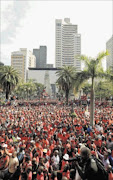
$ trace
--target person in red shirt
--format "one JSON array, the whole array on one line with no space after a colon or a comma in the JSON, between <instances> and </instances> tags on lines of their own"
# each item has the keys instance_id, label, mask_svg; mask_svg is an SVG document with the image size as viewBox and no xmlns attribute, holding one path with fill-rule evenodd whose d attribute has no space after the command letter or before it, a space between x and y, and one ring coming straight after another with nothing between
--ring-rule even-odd
<instances>
[{"instance_id":1,"label":"person in red shirt","mask_svg":"<svg viewBox=\"0 0 113 180\"><path fill-rule=\"evenodd\" d=\"M39 156L37 152L34 154L34 156L36 159L36 163L38 166L39 160Z\"/></svg>"},{"instance_id":2,"label":"person in red shirt","mask_svg":"<svg viewBox=\"0 0 113 180\"><path fill-rule=\"evenodd\" d=\"M43 148L40 149L38 146L37 150L37 154L38 152L39 157L43 157Z\"/></svg>"},{"instance_id":3,"label":"person in red shirt","mask_svg":"<svg viewBox=\"0 0 113 180\"><path fill-rule=\"evenodd\" d=\"M1 149L0 150L0 179L5 178L7 176L8 172L9 158L9 156L5 154L5 152L3 148Z\"/></svg>"},{"instance_id":4,"label":"person in red shirt","mask_svg":"<svg viewBox=\"0 0 113 180\"><path fill-rule=\"evenodd\" d=\"M28 167L26 172L27 176L27 180L32 180L32 167Z\"/></svg>"},{"instance_id":5,"label":"person in red shirt","mask_svg":"<svg viewBox=\"0 0 113 180\"><path fill-rule=\"evenodd\" d=\"M70 175L69 166L68 164L65 164L64 168L59 172L62 172L62 177L67 177L67 179L70 179Z\"/></svg>"},{"instance_id":6,"label":"person in red shirt","mask_svg":"<svg viewBox=\"0 0 113 180\"><path fill-rule=\"evenodd\" d=\"M108 180L113 180L113 177L112 168L109 164L108 171L109 175L108 176Z\"/></svg>"},{"instance_id":7,"label":"person in red shirt","mask_svg":"<svg viewBox=\"0 0 113 180\"><path fill-rule=\"evenodd\" d=\"M62 163L61 166L61 170L63 170L66 164L67 166L69 164L67 160L69 159L69 155L67 154L66 153L63 157Z\"/></svg>"},{"instance_id":8,"label":"person in red shirt","mask_svg":"<svg viewBox=\"0 0 113 180\"><path fill-rule=\"evenodd\" d=\"M38 170L37 179L38 180L44 180L44 175L43 170L44 170L43 166L39 166Z\"/></svg>"}]
</instances>

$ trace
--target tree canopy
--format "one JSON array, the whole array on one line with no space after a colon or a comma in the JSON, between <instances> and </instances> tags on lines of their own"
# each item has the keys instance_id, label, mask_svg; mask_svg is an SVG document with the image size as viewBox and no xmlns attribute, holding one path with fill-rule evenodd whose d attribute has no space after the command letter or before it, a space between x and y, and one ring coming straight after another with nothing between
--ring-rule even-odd
<instances>
[{"instance_id":1,"label":"tree canopy","mask_svg":"<svg viewBox=\"0 0 113 180\"><path fill-rule=\"evenodd\" d=\"M94 124L94 112L95 108L94 103L94 82L95 78L101 77L100 78L106 77L105 76L106 73L105 73L102 67L102 59L109 54L108 53L107 51L105 52L103 52L99 53L97 57L95 58L88 57L83 55L79 58L84 61L85 65L85 69L83 71L76 73L74 80L75 78L75 85L76 89L80 89L78 88L85 82L87 81L85 80L91 79L91 88L90 97L91 95L90 99L91 103L90 101L91 108L90 113L90 125L93 126Z\"/></svg>"},{"instance_id":2,"label":"tree canopy","mask_svg":"<svg viewBox=\"0 0 113 180\"><path fill-rule=\"evenodd\" d=\"M59 90L61 90L65 93L66 103L67 105L68 103L69 93L70 91L73 87L73 79L75 75L76 69L75 71L75 67L71 66L66 66L62 67L60 70L59 69L56 73L58 77L57 81L56 82L59 88Z\"/></svg>"},{"instance_id":3,"label":"tree canopy","mask_svg":"<svg viewBox=\"0 0 113 180\"><path fill-rule=\"evenodd\" d=\"M9 95L14 88L15 88L19 81L19 77L18 73L13 67L9 66L1 66L0 69L0 83L3 90L5 91L6 95L6 99L10 98L9 97Z\"/></svg>"}]
</instances>

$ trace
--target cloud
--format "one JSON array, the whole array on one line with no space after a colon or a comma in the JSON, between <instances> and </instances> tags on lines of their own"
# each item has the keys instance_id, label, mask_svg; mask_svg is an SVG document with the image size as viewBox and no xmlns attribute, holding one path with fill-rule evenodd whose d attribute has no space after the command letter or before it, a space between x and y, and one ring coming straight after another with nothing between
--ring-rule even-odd
<instances>
[{"instance_id":1,"label":"cloud","mask_svg":"<svg viewBox=\"0 0 113 180\"><path fill-rule=\"evenodd\" d=\"M7 51L8 53L4 53L6 52L1 50L0 54L1 56L2 61L0 62L2 62L6 65L10 65L11 63L11 57L10 59L11 56L9 52L8 51L7 49Z\"/></svg>"},{"instance_id":2,"label":"cloud","mask_svg":"<svg viewBox=\"0 0 113 180\"><path fill-rule=\"evenodd\" d=\"M8 44L13 42L13 40L16 36L19 27L22 26L21 21L25 16L27 11L29 8L29 2L27 1L22 1L15 0L11 1L2 1L1 4L1 13L2 11L1 16L1 44Z\"/></svg>"}]
</instances>

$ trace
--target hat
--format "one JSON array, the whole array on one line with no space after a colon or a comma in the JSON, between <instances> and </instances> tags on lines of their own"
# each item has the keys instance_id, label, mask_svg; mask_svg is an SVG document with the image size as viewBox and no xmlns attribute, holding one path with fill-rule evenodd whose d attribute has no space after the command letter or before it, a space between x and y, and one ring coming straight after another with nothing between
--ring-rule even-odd
<instances>
[{"instance_id":1,"label":"hat","mask_svg":"<svg viewBox=\"0 0 113 180\"><path fill-rule=\"evenodd\" d=\"M109 149L106 151L109 153L111 153L111 150Z\"/></svg>"},{"instance_id":2,"label":"hat","mask_svg":"<svg viewBox=\"0 0 113 180\"><path fill-rule=\"evenodd\" d=\"M60 151L57 150L53 151L58 153Z\"/></svg>"},{"instance_id":3,"label":"hat","mask_svg":"<svg viewBox=\"0 0 113 180\"><path fill-rule=\"evenodd\" d=\"M29 141L32 143L35 143L35 141L33 140Z\"/></svg>"},{"instance_id":4,"label":"hat","mask_svg":"<svg viewBox=\"0 0 113 180\"><path fill-rule=\"evenodd\" d=\"M21 140L21 138L19 137L17 137L17 140Z\"/></svg>"},{"instance_id":5,"label":"hat","mask_svg":"<svg viewBox=\"0 0 113 180\"><path fill-rule=\"evenodd\" d=\"M66 153L63 157L64 160L69 160L69 155L67 154Z\"/></svg>"},{"instance_id":6,"label":"hat","mask_svg":"<svg viewBox=\"0 0 113 180\"><path fill-rule=\"evenodd\" d=\"M47 153L47 149L43 149L43 152L46 153Z\"/></svg>"},{"instance_id":7,"label":"hat","mask_svg":"<svg viewBox=\"0 0 113 180\"><path fill-rule=\"evenodd\" d=\"M81 143L79 143L80 148L83 144Z\"/></svg>"}]
</instances>

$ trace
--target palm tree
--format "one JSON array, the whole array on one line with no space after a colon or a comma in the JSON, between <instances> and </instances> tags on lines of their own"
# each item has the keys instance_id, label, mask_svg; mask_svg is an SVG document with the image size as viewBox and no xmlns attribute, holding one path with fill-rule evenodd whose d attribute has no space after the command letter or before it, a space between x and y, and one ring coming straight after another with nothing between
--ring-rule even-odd
<instances>
[{"instance_id":1,"label":"palm tree","mask_svg":"<svg viewBox=\"0 0 113 180\"><path fill-rule=\"evenodd\" d=\"M19 82L15 90L15 93L18 94L19 97L22 98L26 98L29 99L27 98L33 96L38 95L40 98L40 96L42 93L44 89L44 85L40 83L38 83L31 79L29 79L26 83L21 81Z\"/></svg>"},{"instance_id":2,"label":"palm tree","mask_svg":"<svg viewBox=\"0 0 113 180\"><path fill-rule=\"evenodd\" d=\"M89 94L91 87L92 86L88 83L87 83L83 84L83 85L82 89L84 94L87 96Z\"/></svg>"},{"instance_id":3,"label":"palm tree","mask_svg":"<svg viewBox=\"0 0 113 180\"><path fill-rule=\"evenodd\" d=\"M10 66L4 66L0 67L0 83L2 87L3 91L4 90L6 94L6 99L10 98L9 97L9 95L13 89L14 89L17 84L19 80L18 72L12 67Z\"/></svg>"},{"instance_id":4,"label":"palm tree","mask_svg":"<svg viewBox=\"0 0 113 180\"><path fill-rule=\"evenodd\" d=\"M62 70L58 70L56 73L58 77L58 78L56 82L59 88L59 90L62 90L65 94L66 102L67 106L68 104L69 93L73 86L73 83L72 82L75 75L75 67L69 66L65 66L60 69Z\"/></svg>"},{"instance_id":5,"label":"palm tree","mask_svg":"<svg viewBox=\"0 0 113 180\"><path fill-rule=\"evenodd\" d=\"M95 84L95 95L99 100L100 98L100 103L101 101L101 99L109 98L110 95L112 95L113 89L112 84L109 80L108 82L108 78L107 81L101 81Z\"/></svg>"},{"instance_id":6,"label":"palm tree","mask_svg":"<svg viewBox=\"0 0 113 180\"><path fill-rule=\"evenodd\" d=\"M102 67L101 63L103 58L108 55L108 54L107 50L106 52L102 52L98 54L97 58L94 59L89 57L89 59L87 56L83 56L82 54L81 59L82 60L84 60L86 67L83 71L77 73L75 77L75 83L76 81L75 87L78 89L82 84L84 82L89 79L91 79L91 86L90 97L91 95L90 100L90 124L93 128L94 122L94 108L95 110L94 105L94 82L95 78L100 77L104 77L105 73Z\"/></svg>"}]
</instances>

